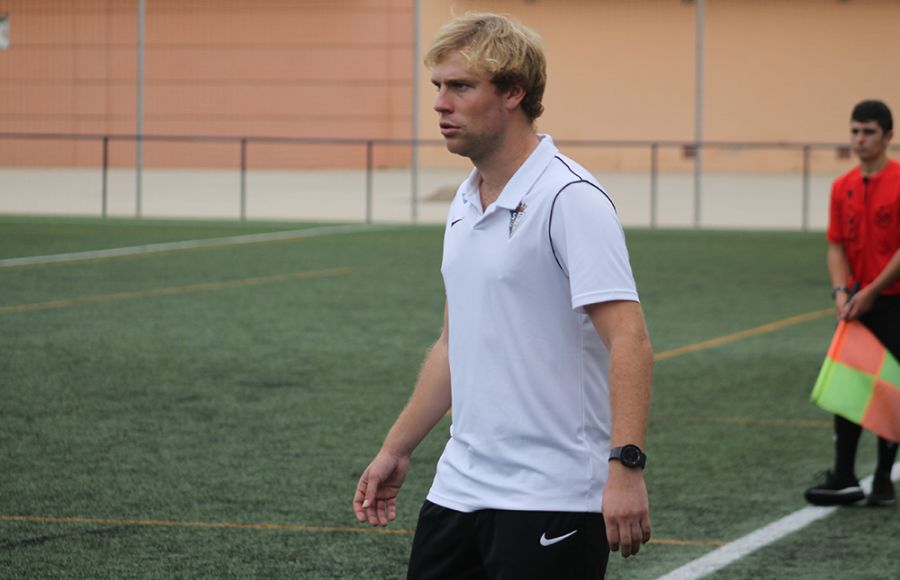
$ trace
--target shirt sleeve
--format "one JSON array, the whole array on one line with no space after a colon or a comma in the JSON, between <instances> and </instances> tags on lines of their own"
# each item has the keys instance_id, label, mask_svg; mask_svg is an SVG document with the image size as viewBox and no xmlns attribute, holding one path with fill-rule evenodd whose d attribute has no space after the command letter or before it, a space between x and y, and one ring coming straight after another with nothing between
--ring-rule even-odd
<instances>
[{"instance_id":1,"label":"shirt sleeve","mask_svg":"<svg viewBox=\"0 0 900 580\"><path fill-rule=\"evenodd\" d=\"M557 195L550 225L550 235L556 257L564 272L568 275L573 309L580 309L589 304L618 300L639 301L638 295L630 264L623 230L617 218L613 204L602 190L588 182L579 182L566 187Z\"/></svg>"}]
</instances>

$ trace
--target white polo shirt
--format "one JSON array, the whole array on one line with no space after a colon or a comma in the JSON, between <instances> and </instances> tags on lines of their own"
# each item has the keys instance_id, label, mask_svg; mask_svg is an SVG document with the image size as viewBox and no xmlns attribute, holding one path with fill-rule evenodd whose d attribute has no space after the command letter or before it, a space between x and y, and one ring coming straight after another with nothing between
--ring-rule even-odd
<instances>
[{"instance_id":1,"label":"white polo shirt","mask_svg":"<svg viewBox=\"0 0 900 580\"><path fill-rule=\"evenodd\" d=\"M622 232L613 205L597 181L581 166L558 152L550 137L542 134L540 144L510 180L495 203L482 211L476 169L460 187L450 209L445 232L442 268L449 312L449 354L452 390L452 427L427 499L437 504L463 512L485 509L598 512L607 475L611 417L608 380L609 355L582 306L612 300L639 301Z\"/></svg>"}]
</instances>

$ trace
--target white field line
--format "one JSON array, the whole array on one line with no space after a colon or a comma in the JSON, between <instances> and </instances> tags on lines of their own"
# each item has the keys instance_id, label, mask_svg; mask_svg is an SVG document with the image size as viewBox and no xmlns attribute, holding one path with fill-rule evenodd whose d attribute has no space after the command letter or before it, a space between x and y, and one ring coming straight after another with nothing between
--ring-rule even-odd
<instances>
[{"instance_id":1,"label":"white field line","mask_svg":"<svg viewBox=\"0 0 900 580\"><path fill-rule=\"evenodd\" d=\"M201 249L234 245L255 243L323 236L374 230L390 229L391 226L381 226L366 224L352 224L336 226L326 226L297 230L241 235L227 237L160 243L139 246L115 248L100 250L51 255L4 259L0 260L0 268L103 259L117 257L160 253L191 249Z\"/></svg>"},{"instance_id":2,"label":"white field line","mask_svg":"<svg viewBox=\"0 0 900 580\"><path fill-rule=\"evenodd\" d=\"M745 536L727 544L661 577L657 580L694 580L713 573L761 548L777 541L791 533L798 531L810 524L828 516L839 508L833 507L807 506ZM860 482L867 496L871 489L872 475ZM892 467L892 480L897 481L900 477L900 461Z\"/></svg>"}]
</instances>

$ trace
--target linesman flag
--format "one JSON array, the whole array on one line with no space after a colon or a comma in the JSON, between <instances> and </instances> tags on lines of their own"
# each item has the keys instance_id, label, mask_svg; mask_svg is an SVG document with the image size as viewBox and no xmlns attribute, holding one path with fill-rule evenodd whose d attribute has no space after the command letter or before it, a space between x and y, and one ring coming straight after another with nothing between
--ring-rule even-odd
<instances>
[{"instance_id":1,"label":"linesman flag","mask_svg":"<svg viewBox=\"0 0 900 580\"><path fill-rule=\"evenodd\" d=\"M824 409L854 422L886 439L900 443L900 364L869 329L857 320L851 321L840 321L832 341L811 396L812 401Z\"/></svg>"}]
</instances>

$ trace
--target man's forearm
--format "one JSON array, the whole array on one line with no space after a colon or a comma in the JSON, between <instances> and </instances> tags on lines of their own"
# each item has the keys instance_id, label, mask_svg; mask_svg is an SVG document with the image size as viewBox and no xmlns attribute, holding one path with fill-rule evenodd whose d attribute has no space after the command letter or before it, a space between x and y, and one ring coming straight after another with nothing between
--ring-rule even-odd
<instances>
[{"instance_id":1,"label":"man's forearm","mask_svg":"<svg viewBox=\"0 0 900 580\"><path fill-rule=\"evenodd\" d=\"M395 455L409 456L418 445L449 410L451 401L449 362L446 337L443 333L441 338L434 344L425 359L416 386L410 399L390 430L381 448Z\"/></svg>"},{"instance_id":2,"label":"man's forearm","mask_svg":"<svg viewBox=\"0 0 900 580\"><path fill-rule=\"evenodd\" d=\"M645 440L651 395L653 357L652 348L639 302L624 302L598 303L587 308L594 325L610 352L609 382L612 417L612 445L616 446L630 443L643 446Z\"/></svg>"},{"instance_id":3,"label":"man's forearm","mask_svg":"<svg viewBox=\"0 0 900 580\"><path fill-rule=\"evenodd\" d=\"M851 270L843 247L839 244L829 243L827 255L827 264L830 278L833 287L837 287L845 285L851 273Z\"/></svg>"},{"instance_id":4,"label":"man's forearm","mask_svg":"<svg viewBox=\"0 0 900 580\"><path fill-rule=\"evenodd\" d=\"M644 336L621 337L611 344L610 373L610 392L612 412L612 442L613 446L631 443L644 447L651 395L653 355L649 340L644 333Z\"/></svg>"}]
</instances>

